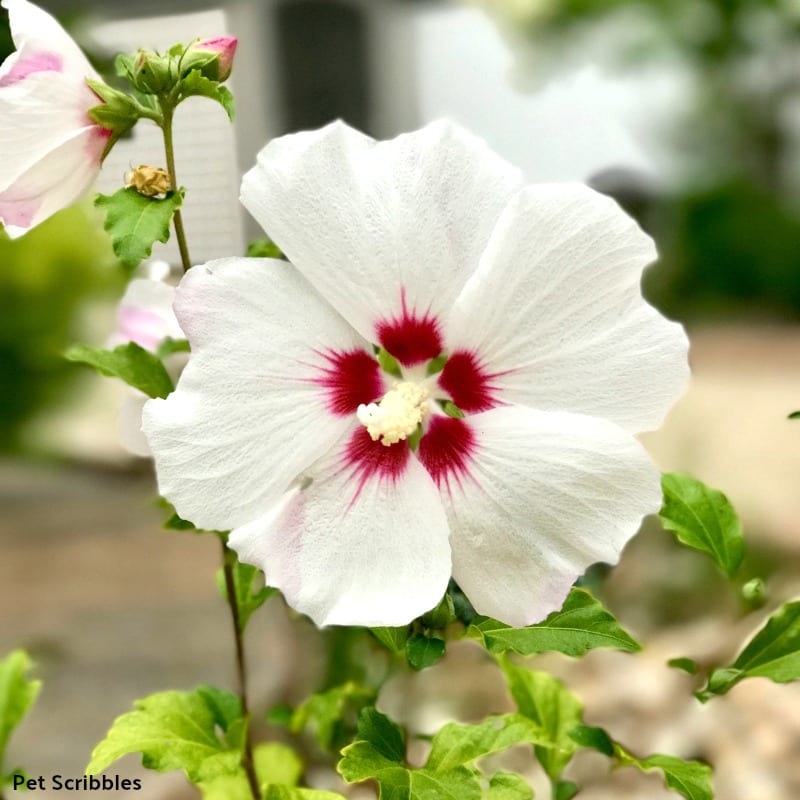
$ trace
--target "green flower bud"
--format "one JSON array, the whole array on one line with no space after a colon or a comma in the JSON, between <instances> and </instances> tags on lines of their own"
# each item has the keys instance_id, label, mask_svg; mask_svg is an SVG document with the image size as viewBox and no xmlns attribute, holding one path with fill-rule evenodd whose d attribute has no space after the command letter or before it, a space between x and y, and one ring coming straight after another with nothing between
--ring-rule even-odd
<instances>
[{"instance_id":1,"label":"green flower bud","mask_svg":"<svg viewBox=\"0 0 800 800\"><path fill-rule=\"evenodd\" d=\"M158 94L169 91L177 80L177 72L173 66L173 58L170 54L162 55L151 51L139 50L135 61L131 81L136 89L146 94Z\"/></svg>"},{"instance_id":2,"label":"green flower bud","mask_svg":"<svg viewBox=\"0 0 800 800\"><path fill-rule=\"evenodd\" d=\"M235 54L238 42L237 38L226 36L196 41L187 48L181 60L181 71L184 76L193 70L199 70L204 77L221 83L228 79L231 73Z\"/></svg>"}]
</instances>

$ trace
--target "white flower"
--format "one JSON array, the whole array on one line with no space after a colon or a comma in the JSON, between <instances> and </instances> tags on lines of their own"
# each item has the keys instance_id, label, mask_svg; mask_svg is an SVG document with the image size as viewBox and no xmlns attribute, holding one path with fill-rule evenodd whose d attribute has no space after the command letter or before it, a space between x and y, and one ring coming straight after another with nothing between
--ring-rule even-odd
<instances>
[{"instance_id":1,"label":"white flower","mask_svg":"<svg viewBox=\"0 0 800 800\"><path fill-rule=\"evenodd\" d=\"M100 80L77 45L51 16L26 0L2 0L2 6L8 10L12 36L17 49L0 66L0 219L10 237L17 237L76 200L87 190L99 170L103 151L111 132L94 123L86 112L102 102L86 84L86 78Z\"/></svg>"},{"instance_id":2,"label":"white flower","mask_svg":"<svg viewBox=\"0 0 800 800\"><path fill-rule=\"evenodd\" d=\"M143 426L154 453L161 490L183 516L208 529L233 529L229 541L242 560L260 566L293 607L324 624L401 625L436 605L452 574L479 611L515 625L532 623L561 605L573 581L594 561L614 562L644 516L660 507L659 475L633 433L656 427L685 384L687 343L684 331L645 303L640 294L641 270L656 256L652 241L611 200L581 185L522 186L520 174L462 129L441 122L388 142L376 142L339 122L317 131L285 136L267 145L242 183L242 201L292 262L228 258L190 269L178 289L175 310L193 350L175 394L146 404ZM380 371L372 344L391 352L403 371L400 379ZM463 420L443 415L441 400L450 400L467 414ZM427 375L429 363L443 352L448 362L438 374ZM421 420L423 434L414 452L407 438Z\"/></svg>"},{"instance_id":3,"label":"white flower","mask_svg":"<svg viewBox=\"0 0 800 800\"><path fill-rule=\"evenodd\" d=\"M112 348L129 342L133 342L154 353L165 338L180 339L185 338L172 309L175 293L174 287L160 280L150 279L134 279L128 286L117 309L117 326L107 343L107 347ZM121 442L124 448L134 455L145 457L151 456L150 448L141 429L142 413L147 397L144 393L130 387L122 401L119 414L118 427ZM165 362L169 372L176 378L186 361L184 354L176 353L168 357Z\"/></svg>"}]
</instances>

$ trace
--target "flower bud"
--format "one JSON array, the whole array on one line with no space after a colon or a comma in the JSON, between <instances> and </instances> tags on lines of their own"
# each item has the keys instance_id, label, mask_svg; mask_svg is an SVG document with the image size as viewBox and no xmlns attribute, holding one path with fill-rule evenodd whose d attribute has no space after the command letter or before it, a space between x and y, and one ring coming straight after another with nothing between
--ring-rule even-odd
<instances>
[{"instance_id":1,"label":"flower bud","mask_svg":"<svg viewBox=\"0 0 800 800\"><path fill-rule=\"evenodd\" d=\"M131 77L131 81L134 87L145 94L158 94L169 90L175 82L175 77L171 65L171 55L162 55L153 51L140 50L137 55Z\"/></svg>"},{"instance_id":2,"label":"flower bud","mask_svg":"<svg viewBox=\"0 0 800 800\"><path fill-rule=\"evenodd\" d=\"M205 39L195 42L188 47L181 61L183 75L198 68L204 77L214 81L223 82L230 76L238 41L236 37L223 36L214 38Z\"/></svg>"}]
</instances>

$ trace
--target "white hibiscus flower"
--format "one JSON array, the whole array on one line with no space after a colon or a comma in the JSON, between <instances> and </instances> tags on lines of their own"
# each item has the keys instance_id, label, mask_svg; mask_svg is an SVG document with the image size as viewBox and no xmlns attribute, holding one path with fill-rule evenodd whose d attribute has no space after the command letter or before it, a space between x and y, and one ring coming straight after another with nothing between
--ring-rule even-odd
<instances>
[{"instance_id":1,"label":"white hibiscus flower","mask_svg":"<svg viewBox=\"0 0 800 800\"><path fill-rule=\"evenodd\" d=\"M229 542L243 561L263 567L267 583L282 590L290 604L319 624L402 625L436 605L453 575L479 612L515 625L531 624L561 605L573 581L596 561L614 562L643 519L660 505L659 475L633 434L656 427L687 381L687 340L681 327L663 318L640 295L641 272L656 257L653 242L609 199L581 185L524 186L520 175L481 142L452 124L438 123L387 142L376 142L339 122L319 131L284 136L267 145L242 183L242 201L292 262L227 258L191 269L178 288L175 310L193 350L175 394L146 404L143 424L155 457L160 488L182 516L207 529L233 529ZM401 370L399 378L380 370L375 345L392 355ZM461 419L443 413L447 400L465 413Z\"/></svg>"}]
</instances>

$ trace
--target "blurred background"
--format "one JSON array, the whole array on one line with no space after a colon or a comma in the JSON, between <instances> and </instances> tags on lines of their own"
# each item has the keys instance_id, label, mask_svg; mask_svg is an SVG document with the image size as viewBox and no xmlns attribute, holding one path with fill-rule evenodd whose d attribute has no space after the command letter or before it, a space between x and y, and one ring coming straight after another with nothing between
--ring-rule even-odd
<instances>
[{"instance_id":1,"label":"blurred background","mask_svg":"<svg viewBox=\"0 0 800 800\"><path fill-rule=\"evenodd\" d=\"M687 326L692 343L693 382L660 431L644 438L661 469L688 472L726 492L744 519L749 550L741 581L758 574L768 579L770 608L800 592L800 422L786 419L800 404L800 7L798 0L484 0L470 4L429 0L160 0L137 5L43 0L107 73L114 53L229 33L241 40L231 87L238 102L234 127L215 105L194 99L177 114L178 177L187 188L186 231L196 261L243 252L260 231L237 205L239 177L270 137L340 118L382 139L446 115L470 127L535 181L582 180L615 197L655 239L661 256L642 282L649 302ZM128 278L116 262L90 201L63 212L18 241L0 238L0 655L19 645L31 650L45 683L40 702L12 745L11 757L30 771L81 775L92 747L133 699L161 689L234 682L226 609L212 589L218 546L204 537L162 531L149 462L128 456L117 441L116 420L124 389L64 361L60 354L75 341L102 345L113 329L115 305ZM652 523L627 549L620 566L594 586L619 617L649 645L640 658L597 652L578 662L542 659L586 700L588 722L605 725L636 752L670 752L715 763L719 800L791 800L800 796L800 695L797 685L779 687L753 679L702 709L690 696L693 679L666 668L666 659L686 655L714 664L730 658L761 617L745 616L737 597L699 556L681 551ZM298 700L336 673L317 634L273 602L255 618L248 638L256 708ZM392 683L382 703L400 716L419 699L420 715L405 722L423 732L444 721L503 709L504 692L476 649L464 642L443 665ZM590 756L572 767L587 800L670 797L655 777L606 773ZM161 163L157 131L142 124L107 159L98 188L114 192L131 165ZM180 777L147 775L140 797L190 797ZM4 13L0 11L0 58L13 51ZM322 786L331 778L322 758L312 776ZM154 258L176 262L171 246L155 246ZM130 777L142 772L132 757L118 771Z\"/></svg>"}]
</instances>

